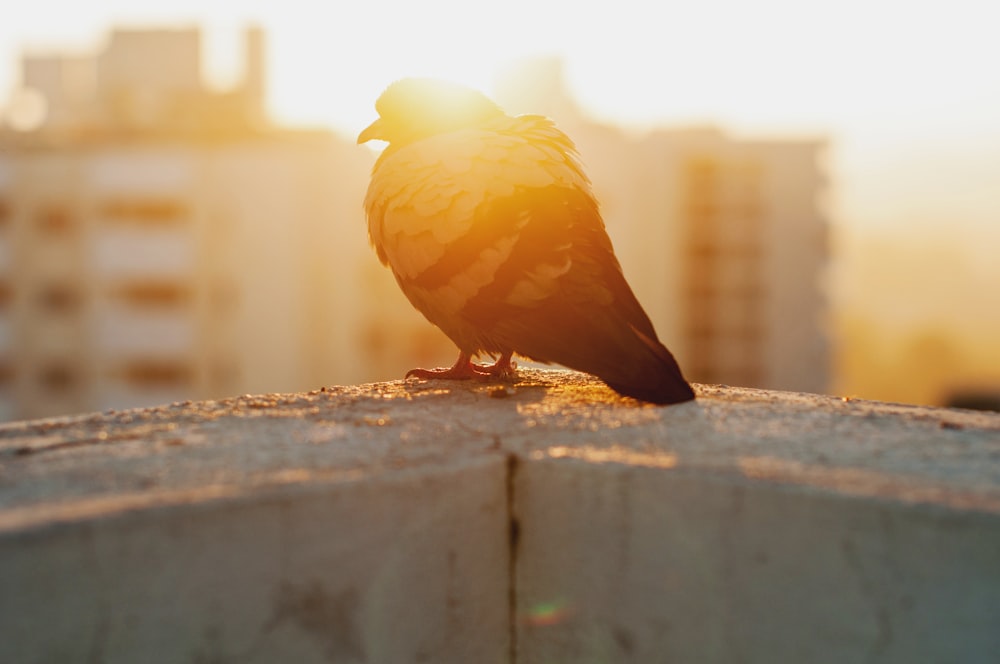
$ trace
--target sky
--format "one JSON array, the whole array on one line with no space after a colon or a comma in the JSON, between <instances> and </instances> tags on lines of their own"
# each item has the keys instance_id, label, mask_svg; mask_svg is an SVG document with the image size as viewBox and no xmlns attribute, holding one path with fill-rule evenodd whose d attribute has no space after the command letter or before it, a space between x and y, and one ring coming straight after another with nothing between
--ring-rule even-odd
<instances>
[{"instance_id":1,"label":"sky","mask_svg":"<svg viewBox=\"0 0 1000 664\"><path fill-rule=\"evenodd\" d=\"M968 251L980 260L993 260L986 247L1000 223L1000 80L1000 5L994 0L957 0L915 3L910 0L793 0L646 2L631 0L597 3L527 0L481 3L464 0L341 2L194 0L107 0L99 4L54 0L32 0L0 24L0 106L17 83L17 59L22 52L94 51L112 26L203 25L209 79L222 87L239 75L239 30L253 22L268 31L270 111L282 123L325 125L352 136L373 118L373 101L390 81L408 75L432 75L467 83L488 91L497 69L516 59L541 55L563 57L571 90L594 118L638 128L713 123L739 136L818 136L830 139L828 165L834 188L829 202L834 220L845 227L930 231L950 229L967 235Z\"/></svg>"}]
</instances>

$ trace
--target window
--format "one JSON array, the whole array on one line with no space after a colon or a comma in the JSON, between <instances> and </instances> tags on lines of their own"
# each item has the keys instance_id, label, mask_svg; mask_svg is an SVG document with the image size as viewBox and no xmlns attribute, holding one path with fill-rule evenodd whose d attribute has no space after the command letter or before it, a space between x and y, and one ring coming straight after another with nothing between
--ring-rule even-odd
<instances>
[{"instance_id":1,"label":"window","mask_svg":"<svg viewBox=\"0 0 1000 664\"><path fill-rule=\"evenodd\" d=\"M130 305L140 307L174 308L183 306L189 302L191 298L190 288L183 284L168 282L135 282L120 285L115 288L112 293L115 298Z\"/></svg>"},{"instance_id":2,"label":"window","mask_svg":"<svg viewBox=\"0 0 1000 664\"><path fill-rule=\"evenodd\" d=\"M44 233L54 235L65 235L74 231L76 227L76 221L72 212L67 206L57 205L51 205L43 207L36 211L35 218L35 223L37 228Z\"/></svg>"},{"instance_id":3,"label":"window","mask_svg":"<svg viewBox=\"0 0 1000 664\"><path fill-rule=\"evenodd\" d=\"M54 363L49 365L42 367L37 374L37 379L40 386L47 391L54 392L66 392L76 387L79 381L79 375L77 369L69 363Z\"/></svg>"},{"instance_id":4,"label":"window","mask_svg":"<svg viewBox=\"0 0 1000 664\"><path fill-rule=\"evenodd\" d=\"M12 362L7 359L0 359L0 389L1 389L12 384L16 377L16 371Z\"/></svg>"},{"instance_id":5,"label":"window","mask_svg":"<svg viewBox=\"0 0 1000 664\"><path fill-rule=\"evenodd\" d=\"M37 303L39 307L51 313L60 314L70 313L76 310L80 304L81 300L80 292L75 286L68 284L51 284L40 289L37 294Z\"/></svg>"},{"instance_id":6,"label":"window","mask_svg":"<svg viewBox=\"0 0 1000 664\"><path fill-rule=\"evenodd\" d=\"M109 222L149 226L173 225L182 222L188 214L188 209L184 202L176 199L155 197L143 197L141 198L120 198L107 201L103 206L102 211L104 216Z\"/></svg>"},{"instance_id":7,"label":"window","mask_svg":"<svg viewBox=\"0 0 1000 664\"><path fill-rule=\"evenodd\" d=\"M156 388L183 387L189 386L193 379L193 372L190 367L180 361L164 360L136 360L127 364L122 371L123 378L134 387Z\"/></svg>"}]
</instances>

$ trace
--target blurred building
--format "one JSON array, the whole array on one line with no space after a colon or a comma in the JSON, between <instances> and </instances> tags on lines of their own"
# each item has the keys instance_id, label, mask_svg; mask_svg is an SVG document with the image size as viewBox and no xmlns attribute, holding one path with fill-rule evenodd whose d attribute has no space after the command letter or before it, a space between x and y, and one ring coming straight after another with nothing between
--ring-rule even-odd
<instances>
[{"instance_id":1,"label":"blurred building","mask_svg":"<svg viewBox=\"0 0 1000 664\"><path fill-rule=\"evenodd\" d=\"M361 296L353 287L361 259L367 259L361 205L371 159L366 151L328 132L275 128L264 113L263 37L258 29L247 30L244 78L235 90L214 93L201 83L198 30L113 31L105 48L94 56L30 56L23 61L22 83L35 99L36 116L0 136L0 419L39 416L253 392L302 390L364 375L354 318Z\"/></svg>"},{"instance_id":2,"label":"blurred building","mask_svg":"<svg viewBox=\"0 0 1000 664\"><path fill-rule=\"evenodd\" d=\"M174 29L121 29L112 31L105 46L96 54L28 54L22 58L21 89L15 99L15 113L18 99L34 99L34 117L23 118L24 129L38 129L73 136L103 134L117 137L154 133L158 135L182 135L186 138L210 133L214 136L238 133L268 127L265 112L264 36L260 28L252 27L244 32L244 69L241 83L231 90L222 92L207 89L202 78L201 32L196 28Z\"/></svg>"},{"instance_id":3,"label":"blurred building","mask_svg":"<svg viewBox=\"0 0 1000 664\"><path fill-rule=\"evenodd\" d=\"M632 136L617 128L592 122L579 111L566 87L559 60L532 60L510 70L498 80L498 100L510 113L541 112L552 116L577 144L592 180L623 269L664 341L675 353L692 381L818 392L830 389L830 353L825 330L828 304L822 281L829 258L827 219L821 205L827 184L820 165L825 143L820 140L748 140L731 137L716 129L662 130Z\"/></svg>"}]
</instances>

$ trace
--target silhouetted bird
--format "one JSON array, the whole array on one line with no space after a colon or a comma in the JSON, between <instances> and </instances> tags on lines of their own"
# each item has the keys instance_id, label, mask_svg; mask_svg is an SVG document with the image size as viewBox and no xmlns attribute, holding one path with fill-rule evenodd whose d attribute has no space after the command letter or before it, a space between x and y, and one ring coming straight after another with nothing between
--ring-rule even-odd
<instances>
[{"instance_id":1,"label":"silhouetted bird","mask_svg":"<svg viewBox=\"0 0 1000 664\"><path fill-rule=\"evenodd\" d=\"M475 90L433 79L404 79L391 84L374 104L380 117L358 136L358 144L375 139L389 142L374 166L365 202L370 239L382 263L389 266L409 301L460 348L459 360L449 369L413 369L406 377L463 379L481 376L513 377L512 353L545 363L556 363L595 375L621 394L662 405L694 399L694 393L670 352L661 344L650 321L623 276L594 197L572 141L547 118L536 115L507 116L497 104ZM491 365L475 365L471 359L482 353L499 358Z\"/></svg>"}]
</instances>

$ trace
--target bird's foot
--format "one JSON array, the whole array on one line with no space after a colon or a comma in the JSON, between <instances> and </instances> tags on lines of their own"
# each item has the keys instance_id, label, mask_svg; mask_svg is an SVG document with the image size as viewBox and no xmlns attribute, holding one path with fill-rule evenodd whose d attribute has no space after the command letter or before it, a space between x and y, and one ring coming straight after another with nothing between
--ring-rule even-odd
<instances>
[{"instance_id":1,"label":"bird's foot","mask_svg":"<svg viewBox=\"0 0 1000 664\"><path fill-rule=\"evenodd\" d=\"M511 353L505 353L492 365L478 367L483 375L503 382L514 382L517 372L517 363L511 359Z\"/></svg>"},{"instance_id":2,"label":"bird's foot","mask_svg":"<svg viewBox=\"0 0 1000 664\"><path fill-rule=\"evenodd\" d=\"M482 377L481 366L470 362L462 366L453 366L449 368L439 368L429 369L417 368L409 370L405 375L404 380L412 378L424 379L463 380L467 380Z\"/></svg>"},{"instance_id":3,"label":"bird's foot","mask_svg":"<svg viewBox=\"0 0 1000 664\"><path fill-rule=\"evenodd\" d=\"M412 369L405 374L404 381L410 378L427 379L466 380L476 378L482 375L483 367L472 362L470 355L462 352L452 367L447 368L424 369L420 368Z\"/></svg>"},{"instance_id":4,"label":"bird's foot","mask_svg":"<svg viewBox=\"0 0 1000 664\"><path fill-rule=\"evenodd\" d=\"M424 369L420 368L410 369L403 379L416 378L421 379L466 380L474 379L481 380L493 379L511 383L516 375L516 363L512 361L509 353L504 353L492 366L473 363L470 355L462 353L454 365L448 368Z\"/></svg>"}]
</instances>

